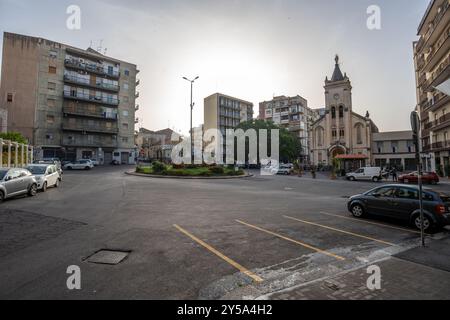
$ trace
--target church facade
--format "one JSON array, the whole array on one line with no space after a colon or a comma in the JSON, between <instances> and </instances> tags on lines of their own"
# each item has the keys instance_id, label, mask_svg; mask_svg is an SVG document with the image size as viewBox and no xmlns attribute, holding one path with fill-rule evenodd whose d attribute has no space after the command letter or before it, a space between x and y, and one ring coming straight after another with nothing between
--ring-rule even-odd
<instances>
[{"instance_id":1,"label":"church facade","mask_svg":"<svg viewBox=\"0 0 450 320\"><path fill-rule=\"evenodd\" d=\"M363 116L352 111L352 88L350 80L347 76L340 71L339 58L337 55L335 61L335 67L331 79L326 78L324 87L325 91L325 112L321 117L310 126L310 158L313 165L320 166L330 166L336 163L333 159L339 159L340 169L344 169L347 171L356 169L362 166L367 166L372 164L372 150L371 146L372 142L373 134L378 132L378 129L372 121L368 112Z\"/></svg>"}]
</instances>

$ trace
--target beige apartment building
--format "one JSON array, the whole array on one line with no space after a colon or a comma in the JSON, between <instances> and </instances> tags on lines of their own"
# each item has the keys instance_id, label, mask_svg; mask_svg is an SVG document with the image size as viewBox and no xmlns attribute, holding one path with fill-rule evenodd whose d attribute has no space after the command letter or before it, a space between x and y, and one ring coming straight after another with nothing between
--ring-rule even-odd
<instances>
[{"instance_id":1,"label":"beige apartment building","mask_svg":"<svg viewBox=\"0 0 450 320\"><path fill-rule=\"evenodd\" d=\"M418 28L419 41L414 42L414 58L416 74L417 100L417 109L420 113L422 129L421 133L422 151L422 158L425 170L450 174L450 123L450 4L450 0L432 0L429 5Z\"/></svg>"},{"instance_id":2,"label":"beige apartment building","mask_svg":"<svg viewBox=\"0 0 450 320\"><path fill-rule=\"evenodd\" d=\"M96 159L101 163L107 164L114 160L129 164L134 163L137 154L134 142L136 99L138 95L136 88L140 81L135 78L138 72L136 65L106 56L90 48L85 50L45 39L10 33L5 33L3 41L3 55L0 94L0 102L2 107L8 110L7 130L21 132L35 147L35 159L54 157L69 160L84 158Z\"/></svg>"},{"instance_id":3,"label":"beige apartment building","mask_svg":"<svg viewBox=\"0 0 450 320\"><path fill-rule=\"evenodd\" d=\"M310 147L309 144L309 128L310 124L319 118L319 113L313 110L308 107L307 100L299 95L292 97L280 96L274 97L272 100L259 103L259 119L273 122L278 125L287 129L297 137L301 143L302 149L301 153L298 155L302 163L308 163L310 159L309 154Z\"/></svg>"},{"instance_id":4,"label":"beige apartment building","mask_svg":"<svg viewBox=\"0 0 450 320\"><path fill-rule=\"evenodd\" d=\"M139 152L139 158L147 160L158 160L163 162L170 163L171 161L171 155L173 147L178 143L181 142L181 137L176 132L169 128L157 131L153 131L143 128L142 127L136 135L136 144L138 148Z\"/></svg>"},{"instance_id":5,"label":"beige apartment building","mask_svg":"<svg viewBox=\"0 0 450 320\"><path fill-rule=\"evenodd\" d=\"M387 132L373 133L372 138L372 151L373 159L372 164L379 167L386 168L395 168L400 171L417 171L417 162L415 156L415 148L413 140L413 134L411 130L407 131L399 131Z\"/></svg>"},{"instance_id":6,"label":"beige apartment building","mask_svg":"<svg viewBox=\"0 0 450 320\"><path fill-rule=\"evenodd\" d=\"M242 122L253 120L253 103L226 95L220 93L216 93L210 96L209 96L204 99L204 124L203 128L205 132L210 129L219 129L224 139L224 143L225 145L226 129L233 129ZM227 151L224 144L224 158ZM229 149L228 152L232 152Z\"/></svg>"},{"instance_id":7,"label":"beige apartment building","mask_svg":"<svg viewBox=\"0 0 450 320\"><path fill-rule=\"evenodd\" d=\"M349 77L341 72L339 62L339 57L336 55L334 71L331 78L326 77L324 89L325 97L325 114L312 124L310 128L311 132L310 134L311 160L314 165L319 166L333 166L333 159L339 159L343 169L347 171L357 169L362 166L369 165L372 161L372 149L371 147L373 134L378 132L378 128L372 121L368 112L363 116L353 111L352 98L352 86Z\"/></svg>"}]
</instances>

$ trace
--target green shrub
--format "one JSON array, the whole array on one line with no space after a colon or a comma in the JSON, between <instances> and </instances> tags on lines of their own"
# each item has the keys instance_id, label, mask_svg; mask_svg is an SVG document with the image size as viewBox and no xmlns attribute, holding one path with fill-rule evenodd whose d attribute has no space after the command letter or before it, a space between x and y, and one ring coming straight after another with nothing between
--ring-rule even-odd
<instances>
[{"instance_id":1,"label":"green shrub","mask_svg":"<svg viewBox=\"0 0 450 320\"><path fill-rule=\"evenodd\" d=\"M225 172L223 167L221 166L212 166L214 167L210 167L209 170L212 174L224 174L224 172Z\"/></svg>"},{"instance_id":2,"label":"green shrub","mask_svg":"<svg viewBox=\"0 0 450 320\"><path fill-rule=\"evenodd\" d=\"M153 172L157 174L163 174L167 169L166 165L158 161L154 161L152 165Z\"/></svg>"}]
</instances>

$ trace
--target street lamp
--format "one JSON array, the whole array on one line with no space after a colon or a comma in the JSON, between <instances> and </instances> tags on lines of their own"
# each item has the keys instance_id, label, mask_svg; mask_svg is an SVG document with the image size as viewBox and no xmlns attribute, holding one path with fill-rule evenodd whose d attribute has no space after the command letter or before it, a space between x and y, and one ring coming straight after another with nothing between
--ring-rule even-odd
<instances>
[{"instance_id":1,"label":"street lamp","mask_svg":"<svg viewBox=\"0 0 450 320\"><path fill-rule=\"evenodd\" d=\"M199 76L198 76L192 80L188 79L187 77L183 77L183 79L189 82L190 82L191 87L190 106L190 130L191 148L191 164L194 164L194 150L193 135L192 120L193 106L194 108L193 97L193 84L198 78L199 80Z\"/></svg>"}]
</instances>

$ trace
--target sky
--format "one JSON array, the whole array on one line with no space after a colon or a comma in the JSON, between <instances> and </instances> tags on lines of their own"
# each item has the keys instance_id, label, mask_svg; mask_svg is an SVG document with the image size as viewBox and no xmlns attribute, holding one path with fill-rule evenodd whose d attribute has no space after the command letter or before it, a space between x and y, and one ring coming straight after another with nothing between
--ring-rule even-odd
<instances>
[{"instance_id":1,"label":"sky","mask_svg":"<svg viewBox=\"0 0 450 320\"><path fill-rule=\"evenodd\" d=\"M412 42L417 40L417 28L430 0L153 0L80 0L0 0L0 32L11 32L40 37L85 49L91 45L95 49L100 46L107 49L107 55L136 64L140 72L138 127L157 130L169 127L186 135L189 129L190 84L181 77L199 77L194 86L194 127L203 123L203 98L218 92L254 102L255 118L258 114L258 103L279 95L293 96L298 94L307 99L309 108L324 107L324 81L326 76L331 77L334 67L334 56L339 53L342 71L347 73L353 85L353 110L364 115L367 110L381 131L410 130L409 115L416 103ZM71 30L66 27L67 9L71 5L78 5L81 10L81 30ZM367 7L377 5L381 10L381 30L367 29Z\"/></svg>"}]
</instances>

